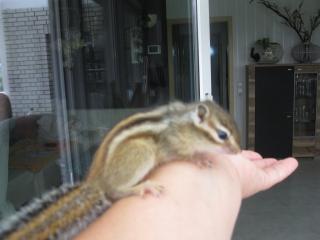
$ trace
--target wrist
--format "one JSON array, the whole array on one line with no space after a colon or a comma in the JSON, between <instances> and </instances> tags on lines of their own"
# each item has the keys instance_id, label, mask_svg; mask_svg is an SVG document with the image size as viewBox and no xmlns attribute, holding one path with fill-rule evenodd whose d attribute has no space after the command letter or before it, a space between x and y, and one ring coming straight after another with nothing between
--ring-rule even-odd
<instances>
[{"instance_id":1,"label":"wrist","mask_svg":"<svg viewBox=\"0 0 320 240\"><path fill-rule=\"evenodd\" d=\"M82 235L83 239L101 238L106 239L207 239L230 239L241 202L241 196L238 183L234 179L233 175L221 167L200 169L196 166L185 161L174 162L161 166L151 175L149 179L162 185L165 189L163 193L159 198L152 196L146 196L144 199L139 196L134 196L122 199L113 205L109 211L104 214Z\"/></svg>"}]
</instances>

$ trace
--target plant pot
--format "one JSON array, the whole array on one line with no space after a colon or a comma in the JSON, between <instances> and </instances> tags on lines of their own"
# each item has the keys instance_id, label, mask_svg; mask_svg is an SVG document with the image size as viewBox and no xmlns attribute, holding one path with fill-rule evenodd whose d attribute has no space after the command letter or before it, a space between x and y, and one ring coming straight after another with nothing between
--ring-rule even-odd
<instances>
[{"instance_id":1,"label":"plant pot","mask_svg":"<svg viewBox=\"0 0 320 240\"><path fill-rule=\"evenodd\" d=\"M259 44L256 43L252 49L251 50L251 56L255 61L256 62L260 64L273 64L279 62L282 58L283 54L283 50L281 45L277 43L271 43L267 45L269 46L264 47Z\"/></svg>"},{"instance_id":2,"label":"plant pot","mask_svg":"<svg viewBox=\"0 0 320 240\"><path fill-rule=\"evenodd\" d=\"M315 61L320 58L320 47L310 42L305 42L307 43L301 43L297 45L292 48L291 54L294 59L295 60L300 63L311 63Z\"/></svg>"}]
</instances>

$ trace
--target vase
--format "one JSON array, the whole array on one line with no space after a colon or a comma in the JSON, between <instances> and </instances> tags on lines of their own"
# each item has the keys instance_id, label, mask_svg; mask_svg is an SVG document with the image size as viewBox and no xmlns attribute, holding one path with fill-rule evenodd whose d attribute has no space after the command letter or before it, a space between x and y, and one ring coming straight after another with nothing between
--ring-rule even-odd
<instances>
[{"instance_id":1,"label":"vase","mask_svg":"<svg viewBox=\"0 0 320 240\"><path fill-rule=\"evenodd\" d=\"M291 54L294 59L295 60L300 63L311 63L315 61L320 58L320 47L310 42L303 42L293 47Z\"/></svg>"}]
</instances>

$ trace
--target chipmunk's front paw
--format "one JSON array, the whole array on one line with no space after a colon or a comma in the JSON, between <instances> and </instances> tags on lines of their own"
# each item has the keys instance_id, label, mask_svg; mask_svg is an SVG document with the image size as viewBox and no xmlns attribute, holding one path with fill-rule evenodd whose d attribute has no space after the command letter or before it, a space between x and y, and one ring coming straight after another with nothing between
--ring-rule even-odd
<instances>
[{"instance_id":1,"label":"chipmunk's front paw","mask_svg":"<svg viewBox=\"0 0 320 240\"><path fill-rule=\"evenodd\" d=\"M152 194L151 195L156 197L160 197L161 195L164 191L164 187L155 182L148 180L144 182L143 182L135 187L140 196L144 197L148 194Z\"/></svg>"},{"instance_id":2,"label":"chipmunk's front paw","mask_svg":"<svg viewBox=\"0 0 320 240\"><path fill-rule=\"evenodd\" d=\"M197 154L193 154L195 155L193 156L191 161L196 164L199 168L212 168L213 164L213 162L211 158L210 158L208 154L202 153L195 153Z\"/></svg>"}]
</instances>

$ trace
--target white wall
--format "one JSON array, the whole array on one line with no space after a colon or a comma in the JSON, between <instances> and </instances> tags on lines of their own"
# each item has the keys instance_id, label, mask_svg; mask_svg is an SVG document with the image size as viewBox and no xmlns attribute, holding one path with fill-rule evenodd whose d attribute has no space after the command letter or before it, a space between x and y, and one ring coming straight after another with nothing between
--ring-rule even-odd
<instances>
[{"instance_id":1,"label":"white wall","mask_svg":"<svg viewBox=\"0 0 320 240\"><path fill-rule=\"evenodd\" d=\"M0 4L2 9L11 9L28 8L33 8L44 7L48 7L48 0L0 0Z\"/></svg>"},{"instance_id":2,"label":"white wall","mask_svg":"<svg viewBox=\"0 0 320 240\"><path fill-rule=\"evenodd\" d=\"M258 4L248 4L249 0L210 0L210 16L232 16L233 20L234 46L234 82L235 90L234 94L235 98L235 113L236 119L242 131L242 136L245 136L246 116L245 86L246 80L245 65L253 61L250 58L250 48L257 39L265 37L269 37L273 41L278 42L284 47L284 57L280 63L295 63L290 54L292 47L300 42L296 33L291 29L282 24L280 18L271 11L267 9L263 6ZM304 7L306 14L312 14L314 9L320 9L320 0L309 0L305 2ZM295 7L302 1L300 0L275 0L284 6ZM320 45L320 29L317 29L313 37L313 42Z\"/></svg>"},{"instance_id":3,"label":"white wall","mask_svg":"<svg viewBox=\"0 0 320 240\"><path fill-rule=\"evenodd\" d=\"M50 72L49 59L50 55L48 51L49 47L47 38L48 30L48 10L45 6L40 8L26 8L17 10L15 9L7 9L2 12L3 27L5 31L6 37L5 47L6 45L7 70L10 94L10 99L12 107L13 116L21 116L27 114L32 108L33 113L45 113L52 112L53 107L51 99L53 95L53 85Z\"/></svg>"},{"instance_id":4,"label":"white wall","mask_svg":"<svg viewBox=\"0 0 320 240\"><path fill-rule=\"evenodd\" d=\"M273 41L279 42L284 47L284 57L280 63L290 63L294 62L290 55L291 48L300 41L295 32L282 24L280 18L264 7L258 4L249 4L249 0L210 0L210 17L227 16L231 16L233 21L234 67L233 71L234 75L234 84L235 112L236 120L242 132L242 136L245 137L245 115L246 111L245 102L245 79L245 65L251 62L249 54L251 45L259 38L268 37ZM186 18L185 0L167 0L167 17L172 19L181 18ZM320 8L320 0L306 0L304 6L305 12L309 14ZM273 0L287 6L297 6L302 0ZM313 42L320 45L320 27L313 35Z\"/></svg>"},{"instance_id":5,"label":"white wall","mask_svg":"<svg viewBox=\"0 0 320 240\"><path fill-rule=\"evenodd\" d=\"M9 89L8 80L7 82L8 77L7 68L7 59L5 45L4 33L3 26L2 11L6 9L32 8L47 7L48 7L48 0L0 0L0 60L2 64L2 74L4 87L4 91L10 94Z\"/></svg>"}]
</instances>

